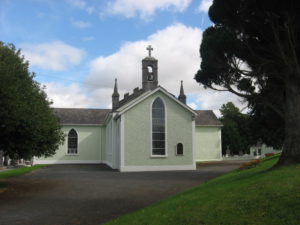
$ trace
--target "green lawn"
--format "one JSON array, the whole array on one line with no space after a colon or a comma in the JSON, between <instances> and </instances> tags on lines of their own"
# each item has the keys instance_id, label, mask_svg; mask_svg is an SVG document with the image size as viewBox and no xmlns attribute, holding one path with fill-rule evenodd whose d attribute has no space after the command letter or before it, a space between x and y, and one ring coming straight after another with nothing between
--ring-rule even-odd
<instances>
[{"instance_id":1,"label":"green lawn","mask_svg":"<svg viewBox=\"0 0 300 225\"><path fill-rule=\"evenodd\" d=\"M35 165L31 167L22 167L14 169L8 170L7 170L0 172L0 179L3 179L17 176L22 175L41 168L48 166L46 165Z\"/></svg>"},{"instance_id":2,"label":"green lawn","mask_svg":"<svg viewBox=\"0 0 300 225\"><path fill-rule=\"evenodd\" d=\"M278 155L264 161L255 168L244 170L239 170L232 172L185 192L150 206L138 211L116 219L108 223L110 225L122 224L139 225L205 225L291 225L300 225L300 165L289 166L278 169L270 169L278 159Z\"/></svg>"},{"instance_id":3,"label":"green lawn","mask_svg":"<svg viewBox=\"0 0 300 225\"><path fill-rule=\"evenodd\" d=\"M9 170L1 171L0 172L0 188L6 187L7 185L7 183L6 182L2 182L1 179L5 179L13 177L22 175L30 172L44 167L48 165L34 165L36 166L28 167L23 167Z\"/></svg>"}]
</instances>

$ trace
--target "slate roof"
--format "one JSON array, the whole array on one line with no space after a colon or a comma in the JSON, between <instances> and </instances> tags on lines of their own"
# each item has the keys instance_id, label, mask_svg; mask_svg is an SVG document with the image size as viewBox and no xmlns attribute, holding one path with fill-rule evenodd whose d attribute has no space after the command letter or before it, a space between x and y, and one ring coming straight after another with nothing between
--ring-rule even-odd
<instances>
[{"instance_id":1,"label":"slate roof","mask_svg":"<svg viewBox=\"0 0 300 225\"><path fill-rule=\"evenodd\" d=\"M54 111L60 120L61 125L103 125L105 121L105 119L109 112L111 112L111 109L93 109L73 108L54 108ZM197 126L222 126L222 124L211 110L195 110L198 114L195 119L196 125Z\"/></svg>"},{"instance_id":2,"label":"slate roof","mask_svg":"<svg viewBox=\"0 0 300 225\"><path fill-rule=\"evenodd\" d=\"M198 113L198 117L197 115L195 121L196 122L196 126L222 126L222 123L221 123L213 112L212 110L194 110Z\"/></svg>"},{"instance_id":3,"label":"slate roof","mask_svg":"<svg viewBox=\"0 0 300 225\"><path fill-rule=\"evenodd\" d=\"M60 123L63 125L99 125L104 124L106 116L110 111L111 113L111 109L93 109L73 108L54 108L54 111L60 120Z\"/></svg>"}]
</instances>

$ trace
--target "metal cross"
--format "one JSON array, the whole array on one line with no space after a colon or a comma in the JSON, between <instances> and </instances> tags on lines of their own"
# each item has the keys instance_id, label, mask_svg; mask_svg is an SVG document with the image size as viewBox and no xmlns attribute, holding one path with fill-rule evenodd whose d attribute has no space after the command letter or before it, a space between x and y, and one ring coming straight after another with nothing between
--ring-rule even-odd
<instances>
[{"instance_id":1,"label":"metal cross","mask_svg":"<svg viewBox=\"0 0 300 225\"><path fill-rule=\"evenodd\" d=\"M149 57L151 57L151 51L153 51L153 47L152 49L151 45L149 45L146 50L148 50Z\"/></svg>"}]
</instances>

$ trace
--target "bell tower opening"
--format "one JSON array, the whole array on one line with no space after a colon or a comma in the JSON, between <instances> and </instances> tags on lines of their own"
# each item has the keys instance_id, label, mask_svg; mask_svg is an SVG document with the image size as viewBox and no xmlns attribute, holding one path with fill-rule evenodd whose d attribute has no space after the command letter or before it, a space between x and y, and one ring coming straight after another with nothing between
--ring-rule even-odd
<instances>
[{"instance_id":1,"label":"bell tower opening","mask_svg":"<svg viewBox=\"0 0 300 225\"><path fill-rule=\"evenodd\" d=\"M147 48L148 52L148 56L142 60L142 83L143 89L144 91L153 90L157 87L158 83L158 79L157 72L158 69L157 64L157 59L151 56L151 51L153 51L153 49L150 44Z\"/></svg>"}]
</instances>

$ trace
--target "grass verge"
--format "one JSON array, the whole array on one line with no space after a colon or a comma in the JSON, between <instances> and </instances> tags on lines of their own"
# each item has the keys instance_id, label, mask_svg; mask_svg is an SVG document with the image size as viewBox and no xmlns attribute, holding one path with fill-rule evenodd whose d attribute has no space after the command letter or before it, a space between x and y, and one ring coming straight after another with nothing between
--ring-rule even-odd
<instances>
[{"instance_id":1,"label":"grass verge","mask_svg":"<svg viewBox=\"0 0 300 225\"><path fill-rule=\"evenodd\" d=\"M24 167L13 169L2 171L0 173L0 188L4 188L7 187L8 184L6 182L2 182L1 179L5 179L22 175L30 172L47 166L48 165L34 165L36 166L28 167Z\"/></svg>"},{"instance_id":2,"label":"grass verge","mask_svg":"<svg viewBox=\"0 0 300 225\"><path fill-rule=\"evenodd\" d=\"M135 212L116 219L106 224L109 225L119 225L123 224L140 225L222 225L300 225L300 165L288 166L275 169L270 169L278 159L278 155L267 159L254 168L250 169L234 171L197 187Z\"/></svg>"},{"instance_id":3,"label":"grass verge","mask_svg":"<svg viewBox=\"0 0 300 225\"><path fill-rule=\"evenodd\" d=\"M12 177L19 176L24 174L47 166L48 165L35 165L31 167L22 167L14 169L8 170L7 170L0 172L0 179L4 179Z\"/></svg>"}]
</instances>

